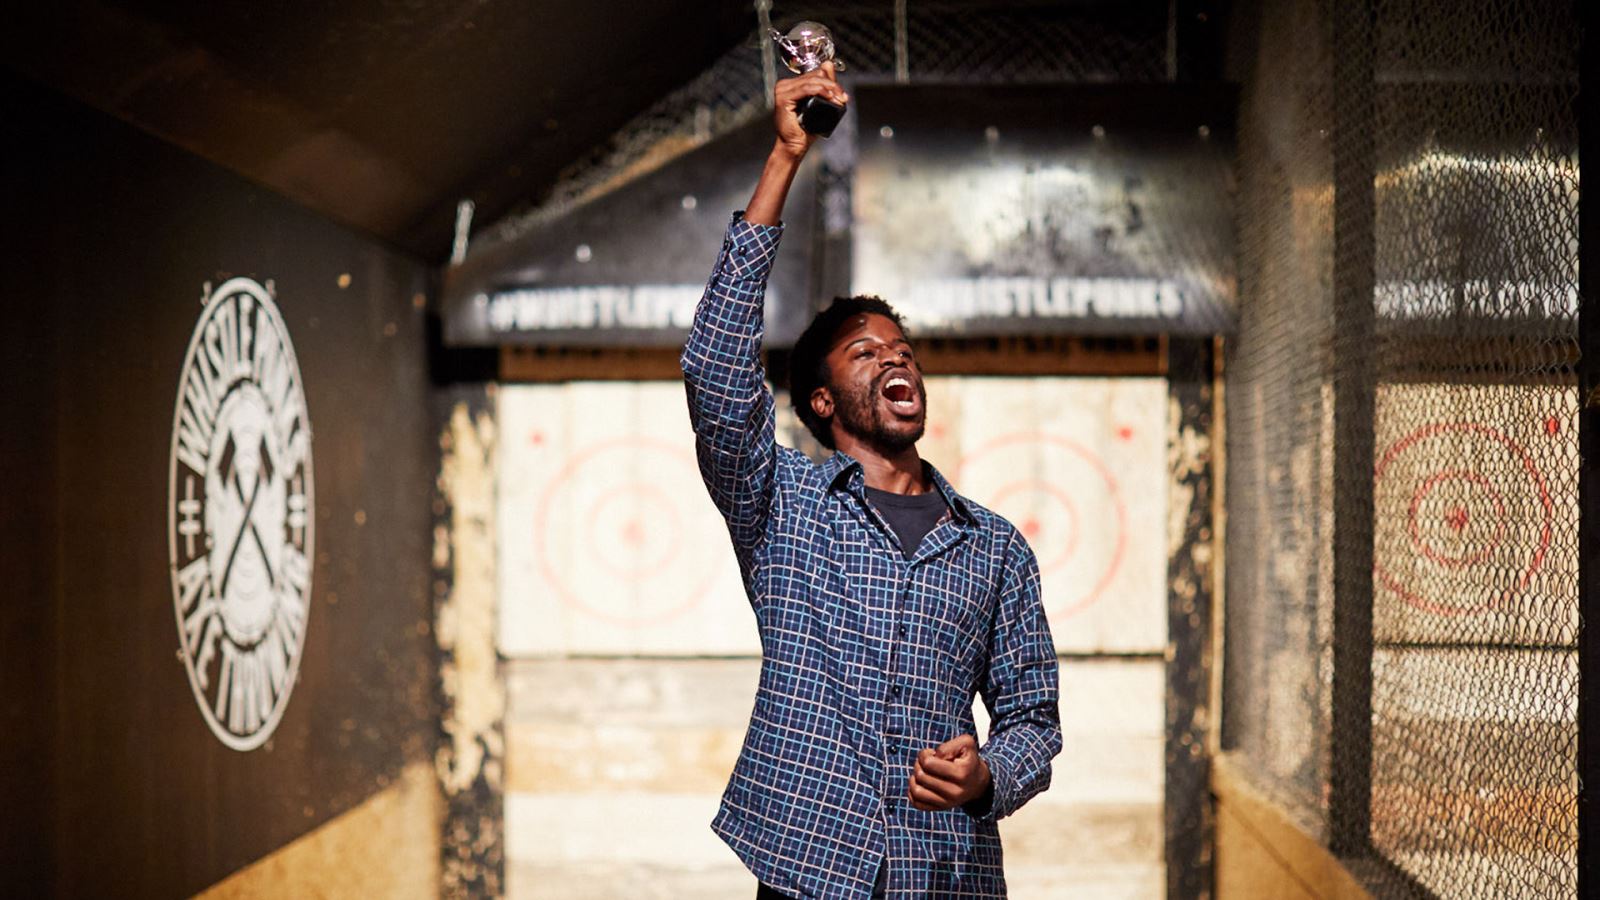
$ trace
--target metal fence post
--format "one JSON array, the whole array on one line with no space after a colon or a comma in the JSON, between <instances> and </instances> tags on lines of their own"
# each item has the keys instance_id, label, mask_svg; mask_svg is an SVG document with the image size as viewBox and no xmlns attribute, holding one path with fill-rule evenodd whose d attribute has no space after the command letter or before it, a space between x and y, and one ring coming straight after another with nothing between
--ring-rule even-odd
<instances>
[{"instance_id":1,"label":"metal fence post","mask_svg":"<svg viewBox=\"0 0 1600 900\"><path fill-rule=\"evenodd\" d=\"M1329 843L1335 854L1366 857L1370 843L1371 807L1372 612L1373 594L1375 355L1374 269L1375 261L1374 11L1369 0L1346 0L1333 6L1333 163L1334 311L1333 324L1334 538L1332 718L1329 817Z\"/></svg>"},{"instance_id":2,"label":"metal fence post","mask_svg":"<svg viewBox=\"0 0 1600 900\"><path fill-rule=\"evenodd\" d=\"M1584 185L1591 184L1597 169L1592 160L1598 123L1596 93L1600 88L1594 72L1592 29L1585 29L1581 42L1578 98L1579 142L1579 372L1579 546L1578 717L1577 765L1578 769L1577 897L1591 896L1600 890L1600 803L1595 796L1600 783L1600 636L1593 625L1600 622L1600 315L1594 307L1600 294L1600 209L1581 193Z\"/></svg>"}]
</instances>

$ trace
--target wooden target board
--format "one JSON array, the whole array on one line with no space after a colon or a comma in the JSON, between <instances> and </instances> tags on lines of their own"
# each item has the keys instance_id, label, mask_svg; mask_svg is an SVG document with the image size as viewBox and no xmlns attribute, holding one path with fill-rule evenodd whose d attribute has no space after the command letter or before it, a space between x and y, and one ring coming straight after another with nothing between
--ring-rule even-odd
<instances>
[{"instance_id":1,"label":"wooden target board","mask_svg":"<svg viewBox=\"0 0 1600 900\"><path fill-rule=\"evenodd\" d=\"M1577 398L1574 389L1553 386L1404 384L1380 386L1377 397L1374 498L1374 627L1379 641L1498 642L1522 644L1570 644L1575 640L1577 600Z\"/></svg>"},{"instance_id":2,"label":"wooden target board","mask_svg":"<svg viewBox=\"0 0 1600 900\"><path fill-rule=\"evenodd\" d=\"M697 469L683 386L676 382L583 382L506 387L499 392L498 407L501 438L498 491L501 649L508 656L584 654L759 654L756 625L743 591L725 525L707 495Z\"/></svg>"},{"instance_id":3,"label":"wooden target board","mask_svg":"<svg viewBox=\"0 0 1600 900\"><path fill-rule=\"evenodd\" d=\"M505 387L499 394L500 646L508 656L582 654L757 655L760 643L724 525L700 482L682 386L674 382L593 382ZM1045 604L1060 651L1159 652L1166 640L1165 383L1157 378L929 378L930 426L919 448L963 493L1013 521L1039 557Z\"/></svg>"},{"instance_id":4,"label":"wooden target board","mask_svg":"<svg viewBox=\"0 0 1600 900\"><path fill-rule=\"evenodd\" d=\"M1020 529L1039 559L1044 603L1059 652L1133 652L1162 650L1166 642L1167 489L1166 458L1166 383L1160 378L942 377L928 379L930 425L921 446L923 456L940 468L962 493L1007 518Z\"/></svg>"}]
</instances>

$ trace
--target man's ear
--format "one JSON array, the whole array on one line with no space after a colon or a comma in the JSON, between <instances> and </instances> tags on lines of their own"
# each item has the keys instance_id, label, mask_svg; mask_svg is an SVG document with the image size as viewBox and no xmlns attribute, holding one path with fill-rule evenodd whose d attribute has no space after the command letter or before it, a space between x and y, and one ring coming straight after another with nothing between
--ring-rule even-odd
<instances>
[{"instance_id":1,"label":"man's ear","mask_svg":"<svg viewBox=\"0 0 1600 900\"><path fill-rule=\"evenodd\" d=\"M834 415L834 399L829 388L825 386L819 386L812 391L810 398L810 405L813 412L817 417L826 421Z\"/></svg>"}]
</instances>

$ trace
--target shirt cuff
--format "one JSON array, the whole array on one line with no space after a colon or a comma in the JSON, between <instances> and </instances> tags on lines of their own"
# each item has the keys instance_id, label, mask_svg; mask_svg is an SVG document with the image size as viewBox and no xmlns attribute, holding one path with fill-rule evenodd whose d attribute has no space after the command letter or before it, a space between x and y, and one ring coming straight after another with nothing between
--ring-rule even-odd
<instances>
[{"instance_id":1,"label":"shirt cuff","mask_svg":"<svg viewBox=\"0 0 1600 900\"><path fill-rule=\"evenodd\" d=\"M987 766L990 774L990 783L983 795L963 806L964 810L975 819L982 821L997 821L1011 790L1011 776L1004 762L999 760L993 755L980 749L980 755Z\"/></svg>"},{"instance_id":2,"label":"shirt cuff","mask_svg":"<svg viewBox=\"0 0 1600 900\"><path fill-rule=\"evenodd\" d=\"M781 223L777 225L767 225L745 222L742 209L734 213L725 235L719 273L737 278L751 278L764 279L769 274L784 227Z\"/></svg>"}]
</instances>

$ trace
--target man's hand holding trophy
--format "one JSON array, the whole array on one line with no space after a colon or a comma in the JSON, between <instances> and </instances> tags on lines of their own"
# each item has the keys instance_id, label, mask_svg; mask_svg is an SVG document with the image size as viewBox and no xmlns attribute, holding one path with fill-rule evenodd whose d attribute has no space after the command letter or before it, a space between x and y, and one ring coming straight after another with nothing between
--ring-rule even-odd
<instances>
[{"instance_id":1,"label":"man's hand holding trophy","mask_svg":"<svg viewBox=\"0 0 1600 900\"><path fill-rule=\"evenodd\" d=\"M809 134L824 137L830 136L846 110L847 97L835 82L835 75L844 69L844 63L835 59L835 46L832 35L826 27L813 21L803 21L794 26L786 35L773 28L771 36L786 67L801 77L780 84L775 94L780 117L787 109L792 109L801 129ZM807 86L820 80L826 81L827 89L814 92L804 90Z\"/></svg>"},{"instance_id":2,"label":"man's hand holding trophy","mask_svg":"<svg viewBox=\"0 0 1600 900\"><path fill-rule=\"evenodd\" d=\"M820 23L800 22L785 35L773 30L772 36L788 68L797 73L797 77L778 81L774 88L774 118L776 141L744 216L745 221L756 224L777 225L789 189L801 162L814 141L831 133L845 112L848 95L835 79L835 73L842 65L834 60L834 46L831 34Z\"/></svg>"}]
</instances>

